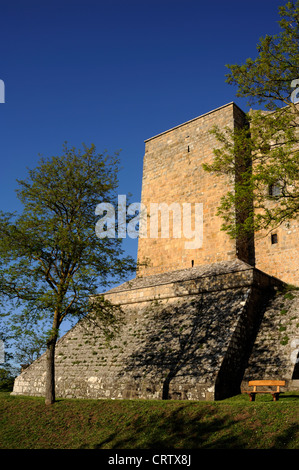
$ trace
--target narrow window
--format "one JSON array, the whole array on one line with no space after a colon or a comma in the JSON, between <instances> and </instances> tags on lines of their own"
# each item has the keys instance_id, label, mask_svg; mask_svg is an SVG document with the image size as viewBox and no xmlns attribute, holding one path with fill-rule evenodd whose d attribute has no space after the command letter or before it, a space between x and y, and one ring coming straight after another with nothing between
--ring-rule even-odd
<instances>
[{"instance_id":1,"label":"narrow window","mask_svg":"<svg viewBox=\"0 0 299 470\"><path fill-rule=\"evenodd\" d=\"M269 196L279 196L281 193L281 189L279 185L277 184L271 184L269 187Z\"/></svg>"},{"instance_id":2,"label":"narrow window","mask_svg":"<svg viewBox=\"0 0 299 470\"><path fill-rule=\"evenodd\" d=\"M190 146L188 144L188 154L190 151Z\"/></svg>"},{"instance_id":3,"label":"narrow window","mask_svg":"<svg viewBox=\"0 0 299 470\"><path fill-rule=\"evenodd\" d=\"M277 244L278 242L278 238L277 234L271 234L271 244L274 245L272 244Z\"/></svg>"},{"instance_id":4,"label":"narrow window","mask_svg":"<svg viewBox=\"0 0 299 470\"><path fill-rule=\"evenodd\" d=\"M194 267L194 260L192 260L191 263L192 267Z\"/></svg>"}]
</instances>

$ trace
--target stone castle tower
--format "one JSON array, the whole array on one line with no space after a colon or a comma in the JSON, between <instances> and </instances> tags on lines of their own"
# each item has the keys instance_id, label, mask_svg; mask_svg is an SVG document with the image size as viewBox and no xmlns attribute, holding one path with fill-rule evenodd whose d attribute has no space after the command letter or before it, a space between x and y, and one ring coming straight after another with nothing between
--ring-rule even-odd
<instances>
[{"instance_id":1,"label":"stone castle tower","mask_svg":"<svg viewBox=\"0 0 299 470\"><path fill-rule=\"evenodd\" d=\"M202 163L211 163L214 158L213 149L220 145L210 131L213 126L236 128L243 126L245 121L245 114L236 104L230 103L151 138L145 141L145 150L142 189L142 203L148 208L152 202L165 203L169 206L173 203L188 203L192 204L201 203L203 214L202 242L200 247L186 249L187 238L161 238L161 226L158 238L150 238L150 232L147 238L140 238L138 248L138 261L149 260L148 266L140 269L139 274L144 275L154 274L218 262L240 259L275 277L290 284L299 285L299 265L298 261L299 245L298 232L299 224L298 220L287 223L267 235L263 234L256 236L253 246L245 246L237 240L232 240L225 232L221 231L221 220L216 214L221 199L232 185L225 176L220 178L203 171Z\"/></svg>"},{"instance_id":2,"label":"stone castle tower","mask_svg":"<svg viewBox=\"0 0 299 470\"><path fill-rule=\"evenodd\" d=\"M145 149L141 202L147 209L154 203L156 211L146 218L146 229L139 239L138 250L139 267L136 278L104 293L106 299L121 309L125 320L116 339L106 345L99 327L92 328L87 321L80 322L58 341L56 352L56 380L57 396L91 398L162 398L208 400L220 399L240 392L242 382L251 378L285 378L288 388L298 387L299 372L296 361L299 344L298 320L299 310L299 297L295 290L286 294L284 282L299 286L298 251L298 221L283 225L274 233L252 240L247 244L231 239L221 228L221 221L216 212L221 197L233 183L222 177L215 177L203 170L202 164L213 160L213 149L218 145L210 131L214 125L236 127L243 125L245 114L233 102L144 141ZM13 394L44 395L45 359L42 355L16 378ZM182 229L182 212L175 212L183 207L191 208L189 214L189 233ZM163 207L169 220L168 233L164 234Z\"/></svg>"}]
</instances>

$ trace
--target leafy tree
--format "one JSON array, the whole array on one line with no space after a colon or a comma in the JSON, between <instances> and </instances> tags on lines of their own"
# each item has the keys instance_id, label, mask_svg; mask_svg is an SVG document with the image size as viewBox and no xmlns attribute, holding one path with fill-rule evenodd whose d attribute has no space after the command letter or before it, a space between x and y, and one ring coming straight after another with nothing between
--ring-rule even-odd
<instances>
[{"instance_id":1,"label":"leafy tree","mask_svg":"<svg viewBox=\"0 0 299 470\"><path fill-rule=\"evenodd\" d=\"M10 362L13 358L13 356L9 349L11 345L11 335L6 325L2 324L0 326L0 391L10 391L12 390L15 378L18 372L16 368Z\"/></svg>"},{"instance_id":2,"label":"leafy tree","mask_svg":"<svg viewBox=\"0 0 299 470\"><path fill-rule=\"evenodd\" d=\"M295 88L299 85L299 1L288 2L279 9L280 19L279 23L281 30L279 34L262 38L257 47L258 55L256 59L248 58L243 65L227 65L231 72L225 76L228 83L237 86L237 97L246 97L250 106L256 104L265 109L247 112L245 126L234 129L220 129L216 127L212 131L219 142L219 148L214 150L215 158L212 164L204 166L205 170L218 174L225 174L235 182L233 190L228 192L221 200L218 212L224 219L223 228L233 237L242 237L259 230L271 230L284 222L297 218L299 213L299 88Z\"/></svg>"},{"instance_id":3,"label":"leafy tree","mask_svg":"<svg viewBox=\"0 0 299 470\"><path fill-rule=\"evenodd\" d=\"M116 204L118 181L119 159L117 153L113 156L97 153L94 145L78 150L64 145L62 156L57 156L46 159L42 158L35 169L29 170L27 180L18 180L17 195L23 206L21 215L0 213L1 238L0 243L0 286L3 297L10 302L10 307L4 313L17 333L22 328L29 330L41 322L48 322L49 326L46 337L46 391L45 404L52 404L55 400L54 360L56 343L61 325L65 318L78 319L93 314L102 325L107 335L112 334L119 318L118 312L97 294L98 287L106 287L112 280L116 281L136 267L134 261L124 254L120 238L97 238L95 231L95 207L102 202Z\"/></svg>"},{"instance_id":4,"label":"leafy tree","mask_svg":"<svg viewBox=\"0 0 299 470\"><path fill-rule=\"evenodd\" d=\"M14 361L19 364L29 365L32 363L45 352L47 341L47 330L44 332L40 330L40 328L36 331L32 329L30 330L24 330L23 327L19 334L15 331L13 344L14 348Z\"/></svg>"},{"instance_id":5,"label":"leafy tree","mask_svg":"<svg viewBox=\"0 0 299 470\"><path fill-rule=\"evenodd\" d=\"M6 365L4 366L0 366L0 391L4 391L9 392L7 391L12 391L14 382L16 376L10 368Z\"/></svg>"}]
</instances>

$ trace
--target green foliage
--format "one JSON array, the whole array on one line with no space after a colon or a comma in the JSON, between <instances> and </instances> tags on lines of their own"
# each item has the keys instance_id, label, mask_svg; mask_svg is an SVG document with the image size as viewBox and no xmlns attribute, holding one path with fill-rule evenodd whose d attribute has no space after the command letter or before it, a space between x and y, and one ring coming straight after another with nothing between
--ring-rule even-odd
<instances>
[{"instance_id":1,"label":"green foliage","mask_svg":"<svg viewBox=\"0 0 299 470\"><path fill-rule=\"evenodd\" d=\"M21 312L11 316L16 324L29 324L56 316L57 321L52 325L52 332L59 327L63 319L67 316L83 317L90 311L89 296L96 294L98 286L106 286L112 278L117 278L135 268L132 258L124 256L120 239L97 238L95 232L95 206L102 202L116 203L117 177L119 161L117 155L113 157L97 154L93 145L89 148L84 146L83 151L64 147L63 156L41 159L39 165L33 170L29 170L29 176L26 181L18 180L19 187L17 191L18 197L23 204L24 209L21 215L0 213L1 238L0 243L0 284L2 296L13 302L13 310L17 305Z\"/></svg>"},{"instance_id":2,"label":"green foliage","mask_svg":"<svg viewBox=\"0 0 299 470\"><path fill-rule=\"evenodd\" d=\"M207 171L217 175L227 175L230 181L234 183L233 188L225 195L221 199L217 214L222 216L224 221L222 229L227 231L233 237L244 235L250 232L254 223L253 212L253 199L252 195L253 191L252 170L251 164L252 144L250 137L249 125L247 125L240 129L229 129L228 127L221 131L217 126L210 131L223 146L214 150L215 158L212 164L204 164L203 168Z\"/></svg>"},{"instance_id":3,"label":"green foliage","mask_svg":"<svg viewBox=\"0 0 299 470\"><path fill-rule=\"evenodd\" d=\"M289 340L289 337L286 335L285 335L280 342L280 344L284 346L288 344Z\"/></svg>"},{"instance_id":4,"label":"green foliage","mask_svg":"<svg viewBox=\"0 0 299 470\"><path fill-rule=\"evenodd\" d=\"M235 188L222 197L217 214L223 217L223 229L233 237L265 229L270 230L297 217L299 213L299 107L291 101L291 82L299 76L299 0L294 4L290 2L280 9L281 21L279 22L282 30L280 34L261 38L258 48L258 57L254 60L249 58L244 65L229 65L230 72L227 76L227 82L238 87L237 96L249 98L249 102L264 106L266 110L250 111L246 116L246 122L243 128L232 129L228 128L220 129L216 127L212 131L221 146L214 150L215 158L213 163L204 165L204 169L217 175L227 175Z\"/></svg>"},{"instance_id":5,"label":"green foliage","mask_svg":"<svg viewBox=\"0 0 299 470\"><path fill-rule=\"evenodd\" d=\"M299 4L298 0L294 2L289 1L283 6L279 7L279 12L280 18L279 23L281 30L279 34L275 35L267 35L261 39L257 45L258 56L254 59L248 58L243 65L232 64L226 65L230 69L230 73L226 75L227 83L238 86L237 97L248 97L249 105L258 104L259 106L264 105L267 110L275 110L282 105L290 105L291 81L299 78L299 56L298 52L299 24Z\"/></svg>"},{"instance_id":6,"label":"green foliage","mask_svg":"<svg viewBox=\"0 0 299 470\"><path fill-rule=\"evenodd\" d=\"M0 391L4 392L5 391L12 391L15 377L12 373L12 371L8 368L10 367L0 367Z\"/></svg>"},{"instance_id":7,"label":"green foliage","mask_svg":"<svg viewBox=\"0 0 299 470\"><path fill-rule=\"evenodd\" d=\"M33 329L27 330L22 327L15 325L14 328L14 338L12 339L15 351L13 357L15 362L19 364L24 364L29 365L40 356L43 354L46 348L47 335L47 331L43 331L39 326L38 331L32 330Z\"/></svg>"},{"instance_id":8,"label":"green foliage","mask_svg":"<svg viewBox=\"0 0 299 470\"><path fill-rule=\"evenodd\" d=\"M116 204L117 198L119 159L117 154L113 156L97 153L94 145L82 149L68 148L65 144L62 156L57 156L46 159L42 158L36 168L28 171L28 179L18 181L17 195L23 206L22 214L0 213L0 297L5 301L1 314L7 321L10 326L10 334L16 337L37 329L39 338L43 338L43 346L51 350L52 358L61 323L66 317L76 321L92 313L103 326L103 330L110 338L117 323L117 310L111 307L102 299L90 301L91 297L97 295L99 287L106 287L112 280L116 281L136 268L133 259L125 255L119 238L97 238L95 231L95 207L102 202Z\"/></svg>"}]
</instances>

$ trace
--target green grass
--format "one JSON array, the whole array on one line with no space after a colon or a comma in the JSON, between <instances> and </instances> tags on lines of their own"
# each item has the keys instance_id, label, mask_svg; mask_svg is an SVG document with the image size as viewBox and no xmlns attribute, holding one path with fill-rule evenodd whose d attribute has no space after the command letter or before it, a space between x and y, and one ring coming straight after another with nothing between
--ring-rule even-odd
<instances>
[{"instance_id":1,"label":"green grass","mask_svg":"<svg viewBox=\"0 0 299 470\"><path fill-rule=\"evenodd\" d=\"M294 449L299 447L298 421L299 417L299 393L287 393L281 396L278 402L273 402L271 395L258 395L255 402L249 402L248 396L242 395L218 402L171 401L147 400L83 400L59 399L53 406L45 406L43 398L12 396L8 393L1 392L0 397L0 449L192 449Z\"/></svg>"}]
</instances>

